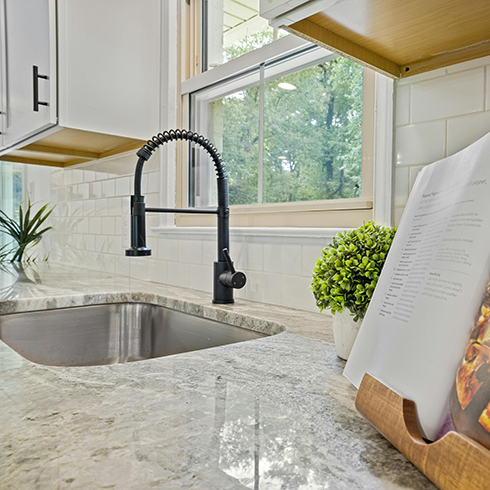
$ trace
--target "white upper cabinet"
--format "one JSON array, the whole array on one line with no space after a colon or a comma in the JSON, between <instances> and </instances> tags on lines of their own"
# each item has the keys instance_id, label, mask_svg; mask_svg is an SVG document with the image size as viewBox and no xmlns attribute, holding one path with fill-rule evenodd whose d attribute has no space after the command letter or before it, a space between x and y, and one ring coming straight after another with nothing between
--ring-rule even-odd
<instances>
[{"instance_id":1,"label":"white upper cabinet","mask_svg":"<svg viewBox=\"0 0 490 490\"><path fill-rule=\"evenodd\" d=\"M1 48L1 105L2 135L0 153L1 160L62 166L68 166L137 148L159 131L162 18L161 0L0 0Z\"/></svg>"},{"instance_id":2,"label":"white upper cabinet","mask_svg":"<svg viewBox=\"0 0 490 490\"><path fill-rule=\"evenodd\" d=\"M55 41L54 37L50 38L50 27L55 21L55 0L4 0L5 41L4 46L3 67L5 86L2 140L2 145L8 145L27 137L56 124L56 51L49 49Z\"/></svg>"},{"instance_id":3,"label":"white upper cabinet","mask_svg":"<svg viewBox=\"0 0 490 490\"><path fill-rule=\"evenodd\" d=\"M59 65L60 125L84 130L148 140L159 128L159 106L161 25L160 0L59 0Z\"/></svg>"}]
</instances>

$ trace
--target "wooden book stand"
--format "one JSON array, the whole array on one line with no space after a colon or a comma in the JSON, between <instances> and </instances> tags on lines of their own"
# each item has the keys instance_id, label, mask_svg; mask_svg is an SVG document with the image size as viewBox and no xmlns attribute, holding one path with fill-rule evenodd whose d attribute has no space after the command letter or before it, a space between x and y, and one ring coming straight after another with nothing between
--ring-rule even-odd
<instances>
[{"instance_id":1,"label":"wooden book stand","mask_svg":"<svg viewBox=\"0 0 490 490\"><path fill-rule=\"evenodd\" d=\"M449 432L441 439L433 443L426 443L419 432L416 420L416 410L415 403L398 395L368 374L365 374L356 398L356 408L375 428L441 490L490 490L490 451L467 436L454 432Z\"/></svg>"}]
</instances>

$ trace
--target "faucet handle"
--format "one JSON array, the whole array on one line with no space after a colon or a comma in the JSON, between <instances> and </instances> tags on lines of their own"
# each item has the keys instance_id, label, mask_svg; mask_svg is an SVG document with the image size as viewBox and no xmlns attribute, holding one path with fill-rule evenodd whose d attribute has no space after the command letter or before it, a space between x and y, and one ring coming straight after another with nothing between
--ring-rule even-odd
<instances>
[{"instance_id":1,"label":"faucet handle","mask_svg":"<svg viewBox=\"0 0 490 490\"><path fill-rule=\"evenodd\" d=\"M236 270L235 269L227 248L224 248L222 251L229 269L219 275L219 282L225 286L237 289L240 289L244 287L246 283L246 277L244 273Z\"/></svg>"},{"instance_id":2,"label":"faucet handle","mask_svg":"<svg viewBox=\"0 0 490 490\"><path fill-rule=\"evenodd\" d=\"M232 273L233 274L236 272L228 250L229 249L225 248L222 251L223 255L225 259L229 269Z\"/></svg>"}]
</instances>

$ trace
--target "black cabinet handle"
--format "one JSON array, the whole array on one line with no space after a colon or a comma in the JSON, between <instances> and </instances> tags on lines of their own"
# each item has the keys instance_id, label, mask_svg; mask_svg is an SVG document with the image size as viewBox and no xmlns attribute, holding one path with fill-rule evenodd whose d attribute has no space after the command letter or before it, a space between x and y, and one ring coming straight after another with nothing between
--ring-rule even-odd
<instances>
[{"instance_id":1,"label":"black cabinet handle","mask_svg":"<svg viewBox=\"0 0 490 490\"><path fill-rule=\"evenodd\" d=\"M38 113L39 109L39 105L48 106L48 102L39 101L39 89L38 82L39 78L47 80L50 78L46 75L39 74L38 66L33 65L33 110Z\"/></svg>"}]
</instances>

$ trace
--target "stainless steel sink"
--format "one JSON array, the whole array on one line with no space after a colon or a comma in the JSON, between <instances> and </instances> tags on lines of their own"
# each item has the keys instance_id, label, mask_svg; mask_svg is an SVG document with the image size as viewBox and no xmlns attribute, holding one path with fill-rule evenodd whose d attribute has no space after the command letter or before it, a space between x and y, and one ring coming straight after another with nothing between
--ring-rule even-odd
<instances>
[{"instance_id":1,"label":"stainless steel sink","mask_svg":"<svg viewBox=\"0 0 490 490\"><path fill-rule=\"evenodd\" d=\"M139 303L123 303L106 305L88 306L10 314L0 316L0 339L24 357L38 364L58 366L84 366L122 363L170 355L265 337L265 334L195 316L155 305Z\"/></svg>"}]
</instances>

